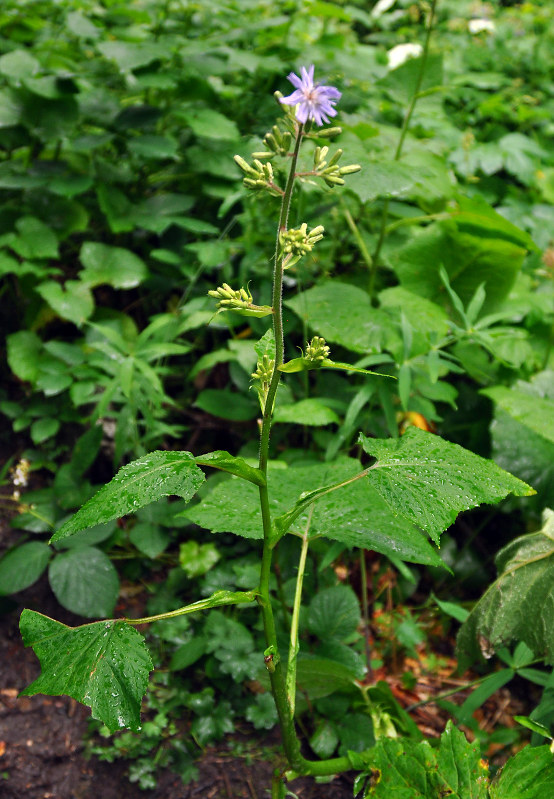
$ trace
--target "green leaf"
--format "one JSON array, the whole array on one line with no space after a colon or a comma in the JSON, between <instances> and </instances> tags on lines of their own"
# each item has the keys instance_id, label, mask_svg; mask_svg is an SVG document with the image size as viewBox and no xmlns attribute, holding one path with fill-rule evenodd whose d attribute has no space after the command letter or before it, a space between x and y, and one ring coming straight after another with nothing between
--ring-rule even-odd
<instances>
[{"instance_id":1,"label":"green leaf","mask_svg":"<svg viewBox=\"0 0 554 799\"><path fill-rule=\"evenodd\" d=\"M330 424L339 424L340 420L335 412L322 402L316 399L309 398L290 404L276 406L273 418L274 423L292 423L313 426L324 426Z\"/></svg>"},{"instance_id":2,"label":"green leaf","mask_svg":"<svg viewBox=\"0 0 554 799\"><path fill-rule=\"evenodd\" d=\"M312 749L320 758L330 758L335 751L339 742L339 738L334 726L329 721L323 720L318 722L316 729L309 742Z\"/></svg>"},{"instance_id":3,"label":"green leaf","mask_svg":"<svg viewBox=\"0 0 554 799\"><path fill-rule=\"evenodd\" d=\"M376 161L365 161L362 171L349 177L347 188L358 196L362 203L368 202L380 197L394 197L404 195L414 188L417 181L419 170L415 167L396 161L388 161L384 160Z\"/></svg>"},{"instance_id":4,"label":"green leaf","mask_svg":"<svg viewBox=\"0 0 554 799\"><path fill-rule=\"evenodd\" d=\"M22 258L34 259L59 258L58 244L58 240L55 234L49 226L45 224L39 219L29 216L24 216L17 220L16 227L20 237L14 242L13 247Z\"/></svg>"},{"instance_id":5,"label":"green leaf","mask_svg":"<svg viewBox=\"0 0 554 799\"><path fill-rule=\"evenodd\" d=\"M40 355L42 348L42 343L39 337L33 331L21 330L7 336L7 355L8 363L13 373L23 381L34 382L38 375L41 360Z\"/></svg>"},{"instance_id":6,"label":"green leaf","mask_svg":"<svg viewBox=\"0 0 554 799\"><path fill-rule=\"evenodd\" d=\"M49 581L52 589L60 604L75 613L89 618L110 616L113 612L119 591L119 581L116 570L107 555L96 547L78 547L57 555L49 565Z\"/></svg>"},{"instance_id":7,"label":"green leaf","mask_svg":"<svg viewBox=\"0 0 554 799\"><path fill-rule=\"evenodd\" d=\"M509 682L515 675L514 669L500 669L487 677L476 687L456 712L456 719L459 724L467 724L474 712L482 706L487 700L491 696Z\"/></svg>"},{"instance_id":8,"label":"green leaf","mask_svg":"<svg viewBox=\"0 0 554 799\"><path fill-rule=\"evenodd\" d=\"M129 139L127 145L128 149L135 155L151 159L176 159L178 155L178 142L174 139L168 136L150 135L145 135Z\"/></svg>"},{"instance_id":9,"label":"green leaf","mask_svg":"<svg viewBox=\"0 0 554 799\"><path fill-rule=\"evenodd\" d=\"M554 507L554 444L545 434L552 426L550 416L539 416L534 409L534 399L543 406L554 405L554 371L545 371L536 375L529 383L518 381L513 388L515 398L513 403L508 399L506 405L506 410L502 410L503 397L495 409L494 419L491 425L492 453L495 461L503 468L508 469L521 479L527 482L537 490L537 498L531 503L540 510L546 507ZM523 407L519 403L518 398L523 393L525 397L524 406L531 409L528 417L522 413ZM517 419L509 411L517 415Z\"/></svg>"},{"instance_id":10,"label":"green leaf","mask_svg":"<svg viewBox=\"0 0 554 799\"><path fill-rule=\"evenodd\" d=\"M249 706L246 712L245 718L253 725L255 729L262 730L268 730L273 728L278 722L278 715L273 697L270 692L262 693L256 695L254 703Z\"/></svg>"},{"instance_id":11,"label":"green leaf","mask_svg":"<svg viewBox=\"0 0 554 799\"><path fill-rule=\"evenodd\" d=\"M340 690L348 690L356 684L356 676L345 666L333 660L323 658L303 656L298 659L296 675L298 689L307 694L311 700L321 698Z\"/></svg>"},{"instance_id":12,"label":"green leaf","mask_svg":"<svg viewBox=\"0 0 554 799\"><path fill-rule=\"evenodd\" d=\"M155 451L123 467L110 482L106 485L54 534L51 541L59 541L77 531L121 517L165 496L176 495L188 501L196 492L205 478L202 472L196 465L193 456L188 452Z\"/></svg>"},{"instance_id":13,"label":"green leaf","mask_svg":"<svg viewBox=\"0 0 554 799\"><path fill-rule=\"evenodd\" d=\"M360 622L361 617L359 603L355 593L349 586L339 585L322 590L314 596L310 603L307 618L308 629L321 640L333 638L343 641L350 637L356 630Z\"/></svg>"},{"instance_id":14,"label":"green leaf","mask_svg":"<svg viewBox=\"0 0 554 799\"><path fill-rule=\"evenodd\" d=\"M21 119L22 111L21 101L19 95L14 91L6 90L0 92L0 129L13 126L18 125Z\"/></svg>"},{"instance_id":15,"label":"green leaf","mask_svg":"<svg viewBox=\"0 0 554 799\"><path fill-rule=\"evenodd\" d=\"M240 133L235 123L219 112L208 108L192 108L183 111L179 114L188 124L194 133L198 136L213 139L236 141L240 140Z\"/></svg>"},{"instance_id":16,"label":"green leaf","mask_svg":"<svg viewBox=\"0 0 554 799\"><path fill-rule=\"evenodd\" d=\"M127 289L136 287L146 279L148 272L145 264L140 258L128 249L106 245L98 242L86 242L81 246L80 257L81 262L85 268L80 274L80 280L91 288L104 284L108 284L118 289Z\"/></svg>"},{"instance_id":17,"label":"green leaf","mask_svg":"<svg viewBox=\"0 0 554 799\"><path fill-rule=\"evenodd\" d=\"M437 763L438 769L436 783L440 786L438 796L450 796L454 799L487 799L487 767L480 759L480 748L477 742L469 743L462 732L454 727L450 720L440 740L440 746L437 756Z\"/></svg>"},{"instance_id":18,"label":"green leaf","mask_svg":"<svg viewBox=\"0 0 554 799\"><path fill-rule=\"evenodd\" d=\"M554 792L554 758L549 746L533 747L527 746L510 759L495 778L490 787L490 799L545 799Z\"/></svg>"},{"instance_id":19,"label":"green leaf","mask_svg":"<svg viewBox=\"0 0 554 799\"><path fill-rule=\"evenodd\" d=\"M488 397L499 407L515 420L554 444L554 400L539 396L534 392L518 390L517 387L494 386L490 388L483 389L481 393ZM550 372L551 378L554 382L554 372Z\"/></svg>"},{"instance_id":20,"label":"green leaf","mask_svg":"<svg viewBox=\"0 0 554 799\"><path fill-rule=\"evenodd\" d=\"M480 284L485 283L486 299L485 310L497 307L511 289L527 252L536 248L528 234L506 220L483 200L475 198L460 198L459 211L452 214L450 219L434 223L410 238L408 242L391 256L391 260L402 285L405 289L441 304L447 299L440 276L441 264L446 271L452 287L465 306L469 303Z\"/></svg>"},{"instance_id":21,"label":"green leaf","mask_svg":"<svg viewBox=\"0 0 554 799\"><path fill-rule=\"evenodd\" d=\"M173 654L170 661L169 668L171 671L175 671L187 668L199 660L207 651L207 639L203 636L197 636L190 641L180 646Z\"/></svg>"},{"instance_id":22,"label":"green leaf","mask_svg":"<svg viewBox=\"0 0 554 799\"><path fill-rule=\"evenodd\" d=\"M31 77L40 70L40 64L31 54L28 50L17 49L0 56L0 74L18 81L24 80L26 78Z\"/></svg>"},{"instance_id":23,"label":"green leaf","mask_svg":"<svg viewBox=\"0 0 554 799\"><path fill-rule=\"evenodd\" d=\"M551 740L553 736L548 728L544 725L535 721L528 717L524 716L514 715L513 719L520 724L545 738Z\"/></svg>"},{"instance_id":24,"label":"green leaf","mask_svg":"<svg viewBox=\"0 0 554 799\"><path fill-rule=\"evenodd\" d=\"M296 532L302 532L308 527L312 536L323 536L353 546L371 549L409 561L434 565L444 565L424 535L410 523L395 517L387 504L365 479L359 479L361 465L355 459L343 458L333 463L312 465L308 467L269 468L268 485L271 509L275 520L282 533L291 527ZM218 484L198 505L185 511L183 515L195 523L215 532L229 532L248 538L262 538L262 522L257 488L253 485L232 478ZM301 498L291 511L289 501L303 491L311 496L305 501ZM319 499L311 513L309 506ZM340 490L329 490L330 483L333 489L339 484ZM318 489L322 485L327 485L327 489Z\"/></svg>"},{"instance_id":25,"label":"green leaf","mask_svg":"<svg viewBox=\"0 0 554 799\"><path fill-rule=\"evenodd\" d=\"M165 61L171 57L172 53L171 49L164 44L152 41L129 42L119 40L117 41L104 41L97 45L97 48L104 57L115 62L120 70L127 72L145 66L153 61L160 60Z\"/></svg>"},{"instance_id":26,"label":"green leaf","mask_svg":"<svg viewBox=\"0 0 554 799\"><path fill-rule=\"evenodd\" d=\"M23 590L36 582L44 571L53 552L47 544L35 541L25 543L10 550L0 559L0 594L5 595L14 593Z\"/></svg>"},{"instance_id":27,"label":"green leaf","mask_svg":"<svg viewBox=\"0 0 554 799\"><path fill-rule=\"evenodd\" d=\"M433 749L427 741L416 743L408 739L382 738L371 751L368 758L373 775L372 786L364 796L375 799L430 799L449 796L453 799L488 799L488 769L480 757L480 750L477 743L468 743L463 734L449 722L441 737L439 749Z\"/></svg>"},{"instance_id":28,"label":"green leaf","mask_svg":"<svg viewBox=\"0 0 554 799\"><path fill-rule=\"evenodd\" d=\"M489 658L493 651L514 641L524 641L537 657L544 657L548 663L554 664L554 627L551 622L551 608L554 601L554 511L546 510L542 530L516 538L499 552L496 559L499 576L477 603L458 634L457 650L464 663L474 662L482 654ZM531 618L535 623L529 624Z\"/></svg>"},{"instance_id":29,"label":"green leaf","mask_svg":"<svg viewBox=\"0 0 554 799\"><path fill-rule=\"evenodd\" d=\"M256 416L259 411L258 406L249 398L243 395L228 389L216 390L218 389L205 389L198 394L194 405L209 414L232 421L248 421Z\"/></svg>"},{"instance_id":30,"label":"green leaf","mask_svg":"<svg viewBox=\"0 0 554 799\"><path fill-rule=\"evenodd\" d=\"M527 496L535 492L532 488L496 465L455 444L448 442L433 434L411 427L398 439L370 439L361 434L359 440L367 454L374 456L378 461L368 469L368 480L388 504L394 514L402 516L426 530L437 543L442 532L453 523L460 512L484 503L494 503L506 497L510 492L520 496Z\"/></svg>"},{"instance_id":31,"label":"green leaf","mask_svg":"<svg viewBox=\"0 0 554 799\"><path fill-rule=\"evenodd\" d=\"M220 559L220 555L213 543L200 544L192 540L180 544L179 553L179 562L181 567L190 579L201 576L210 570Z\"/></svg>"},{"instance_id":32,"label":"green leaf","mask_svg":"<svg viewBox=\"0 0 554 799\"><path fill-rule=\"evenodd\" d=\"M129 534L130 541L139 551L151 558L157 558L167 547L170 540L168 533L163 530L158 526L149 522L138 521L132 528Z\"/></svg>"},{"instance_id":33,"label":"green leaf","mask_svg":"<svg viewBox=\"0 0 554 799\"><path fill-rule=\"evenodd\" d=\"M44 417L34 421L30 429L31 438L34 444L38 444L43 442L55 435L59 430L61 423L59 419L50 417Z\"/></svg>"},{"instance_id":34,"label":"green leaf","mask_svg":"<svg viewBox=\"0 0 554 799\"><path fill-rule=\"evenodd\" d=\"M389 375L384 375L345 363L336 362L329 359L324 359L319 362L315 362L304 357L300 357L291 360L278 367L281 372L286 373L294 373L302 371L306 371L324 369L333 369L370 375L390 377Z\"/></svg>"},{"instance_id":35,"label":"green leaf","mask_svg":"<svg viewBox=\"0 0 554 799\"><path fill-rule=\"evenodd\" d=\"M353 351L365 354L378 351L389 343L396 334L392 330L389 316L382 310L373 308L368 294L359 288L336 280L332 280L317 285L310 289L285 302L286 306L290 308L316 332L327 340L341 345Z\"/></svg>"},{"instance_id":36,"label":"green leaf","mask_svg":"<svg viewBox=\"0 0 554 799\"><path fill-rule=\"evenodd\" d=\"M147 688L149 673L153 666L142 636L128 624L119 620L104 621L71 628L34 611L24 610L21 615L20 628L25 646L31 646L39 659L42 671L38 679L22 691L22 695L30 696L40 693L56 696L65 694L90 707L94 718L99 719L113 732L124 727L129 727L135 731L140 730L140 705Z\"/></svg>"},{"instance_id":37,"label":"green leaf","mask_svg":"<svg viewBox=\"0 0 554 799\"><path fill-rule=\"evenodd\" d=\"M60 317L68 320L79 326L83 324L92 314L94 310L94 300L88 285L80 281L68 280L63 287L55 281L46 281L35 288L41 296Z\"/></svg>"},{"instance_id":38,"label":"green leaf","mask_svg":"<svg viewBox=\"0 0 554 799\"><path fill-rule=\"evenodd\" d=\"M263 473L257 468L250 466L241 458L230 455L227 451L219 450L204 455L195 457L196 464L200 466L207 466L224 471L242 478L259 486L263 486L266 482Z\"/></svg>"}]
</instances>

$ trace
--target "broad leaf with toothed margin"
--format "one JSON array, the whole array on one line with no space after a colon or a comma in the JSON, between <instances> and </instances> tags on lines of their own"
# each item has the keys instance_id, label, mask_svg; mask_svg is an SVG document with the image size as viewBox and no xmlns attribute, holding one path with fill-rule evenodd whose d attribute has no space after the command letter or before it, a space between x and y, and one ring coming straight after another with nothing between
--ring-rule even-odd
<instances>
[{"instance_id":1,"label":"broad leaf with toothed margin","mask_svg":"<svg viewBox=\"0 0 554 799\"><path fill-rule=\"evenodd\" d=\"M155 451L121 468L113 479L96 494L52 536L51 542L63 539L80 530L127 515L150 503L170 495L179 496L188 501L192 498L204 480L204 474L197 466L193 455L188 452Z\"/></svg>"},{"instance_id":2,"label":"broad leaf with toothed margin","mask_svg":"<svg viewBox=\"0 0 554 799\"><path fill-rule=\"evenodd\" d=\"M438 544L441 533L453 523L459 513L484 503L495 503L512 493L519 496L526 496L536 493L530 486L499 467L493 462L482 458L456 444L450 443L433 434L411 427L399 439L371 439L361 434L359 440L367 454L378 459L368 471L368 481L387 503L394 514L405 518L425 529Z\"/></svg>"},{"instance_id":3,"label":"broad leaf with toothed margin","mask_svg":"<svg viewBox=\"0 0 554 799\"><path fill-rule=\"evenodd\" d=\"M407 561L440 566L443 562L425 536L411 523L394 515L387 504L369 484L357 460L343 457L332 463L321 463L303 467L270 468L268 475L269 499L274 518L281 516L285 521L279 532L282 534L288 530L299 534L308 528L311 536L323 536L353 546L363 547ZM229 532L248 538L261 538L263 533L258 490L254 485L231 478L217 484L201 503L184 511L183 515L195 523L214 532ZM304 503L301 498L291 511L291 497L298 496L302 491L310 493L310 500ZM324 484L326 489L317 490Z\"/></svg>"},{"instance_id":4,"label":"broad leaf with toothed margin","mask_svg":"<svg viewBox=\"0 0 554 799\"><path fill-rule=\"evenodd\" d=\"M25 646L31 646L41 663L41 675L21 693L28 696L40 693L56 696L67 695L90 707L94 718L99 719L113 732L126 726L137 732L140 728L140 705L147 688L149 673L153 666L142 636L132 626L121 620L103 621L72 628L39 613L26 609L21 613L20 628Z\"/></svg>"}]
</instances>

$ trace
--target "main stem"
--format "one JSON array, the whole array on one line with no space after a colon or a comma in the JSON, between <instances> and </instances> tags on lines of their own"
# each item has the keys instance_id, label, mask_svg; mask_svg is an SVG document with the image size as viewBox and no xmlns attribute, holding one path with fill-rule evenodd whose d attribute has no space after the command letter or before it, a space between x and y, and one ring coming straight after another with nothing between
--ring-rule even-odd
<instances>
[{"instance_id":1,"label":"main stem","mask_svg":"<svg viewBox=\"0 0 554 799\"><path fill-rule=\"evenodd\" d=\"M274 618L269 589L272 555L271 541L272 525L267 484L259 488L264 539L258 600L261 607L267 647L272 649L273 657L269 671L270 680L281 727L284 748L288 761L295 770L302 769L302 760L299 743L294 726L293 716L287 696L285 671L278 648ZM273 313L273 327L275 342L275 365L266 398L260 435L259 468L267 477L270 429L275 398L281 374L278 367L283 363L284 349L282 306L283 265L280 256L279 236L287 227L298 156L303 135L303 126L299 125L286 186L281 205L274 260L272 303Z\"/></svg>"},{"instance_id":2,"label":"main stem","mask_svg":"<svg viewBox=\"0 0 554 799\"><path fill-rule=\"evenodd\" d=\"M259 488L264 540L259 587L257 597L262 613L267 650L269 678L280 724L284 751L292 771L288 772L289 779L299 775L328 776L349 770L352 766L347 756L318 761L308 761L300 754L300 743L295 730L293 710L287 694L287 675L278 648L275 624L269 588L272 560L272 524L267 483ZM259 468L266 478L268 461L270 432L274 403L281 374L279 368L283 364L284 354L282 303L283 265L280 255L279 235L287 229L288 219L298 157L304 131L301 123L298 128L287 181L281 205L274 261L273 290L272 294L273 326L275 341L275 365L265 401L260 437Z\"/></svg>"}]
</instances>

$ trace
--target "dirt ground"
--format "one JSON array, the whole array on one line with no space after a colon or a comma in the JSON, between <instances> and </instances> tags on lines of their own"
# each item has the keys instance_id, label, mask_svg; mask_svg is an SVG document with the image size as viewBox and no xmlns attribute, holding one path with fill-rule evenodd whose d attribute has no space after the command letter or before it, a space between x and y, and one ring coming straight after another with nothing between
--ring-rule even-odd
<instances>
[{"instance_id":1,"label":"dirt ground","mask_svg":"<svg viewBox=\"0 0 554 799\"><path fill-rule=\"evenodd\" d=\"M78 624L81 620L56 605L44 581L40 582L16 597L17 605L5 599L0 607L0 799L97 799L98 795L105 799L267 799L274 764L232 756L225 745L208 748L198 763L199 775L197 781L184 786L178 776L167 770L161 771L156 789L144 790L129 782L126 772L129 763L120 760L110 765L95 758L86 759L83 752L83 737L86 731L89 709L66 697L35 696L18 698L18 693L38 676L40 669L38 661L32 650L23 647L18 627L19 614L23 607L41 610L68 624ZM295 780L289 788L302 799L352 799L352 775L344 775L327 784L317 784L311 779ZM249 734L259 742L260 732L245 730L240 734L246 741ZM275 739L269 736L267 745L275 745Z\"/></svg>"}]
</instances>

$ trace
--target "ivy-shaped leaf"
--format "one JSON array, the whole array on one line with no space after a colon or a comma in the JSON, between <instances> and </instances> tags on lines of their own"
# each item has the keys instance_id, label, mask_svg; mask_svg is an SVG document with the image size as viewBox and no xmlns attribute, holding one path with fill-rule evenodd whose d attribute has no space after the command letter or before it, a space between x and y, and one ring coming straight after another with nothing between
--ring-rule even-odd
<instances>
[{"instance_id":1,"label":"ivy-shaped leaf","mask_svg":"<svg viewBox=\"0 0 554 799\"><path fill-rule=\"evenodd\" d=\"M536 493L530 486L499 467L493 462L482 458L458 445L445 441L437 436L411 426L399 439L371 439L361 434L359 440L365 452L378 460L368 470L368 480L388 504L394 514L408 519L428 532L437 544L441 533L453 523L459 513L484 503L495 503L512 493L519 496L526 496Z\"/></svg>"},{"instance_id":2,"label":"ivy-shaped leaf","mask_svg":"<svg viewBox=\"0 0 554 799\"><path fill-rule=\"evenodd\" d=\"M500 575L475 606L459 633L457 643L458 655L463 663L475 662L481 655L490 656L494 650L513 641L524 641L536 656L545 658L549 663L554 664L554 626L552 622L554 603L554 511L546 510L544 516L544 526L540 531L522 536L511 542L498 553L495 561Z\"/></svg>"},{"instance_id":3,"label":"ivy-shaped leaf","mask_svg":"<svg viewBox=\"0 0 554 799\"><path fill-rule=\"evenodd\" d=\"M80 530L127 515L150 503L170 495L178 495L187 501L192 498L204 480L204 475L195 462L194 456L188 452L155 451L121 468L113 479L95 495L53 535L51 541L59 541Z\"/></svg>"},{"instance_id":4,"label":"ivy-shaped leaf","mask_svg":"<svg viewBox=\"0 0 554 799\"><path fill-rule=\"evenodd\" d=\"M28 696L40 693L57 696L65 694L90 707L94 718L101 720L112 732L127 726L137 732L140 728L140 705L147 688L149 673L153 666L142 636L132 626L121 620L103 621L72 628L32 610L23 610L20 621L20 628L25 646L31 646L41 663L41 675L21 693Z\"/></svg>"}]
</instances>

